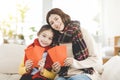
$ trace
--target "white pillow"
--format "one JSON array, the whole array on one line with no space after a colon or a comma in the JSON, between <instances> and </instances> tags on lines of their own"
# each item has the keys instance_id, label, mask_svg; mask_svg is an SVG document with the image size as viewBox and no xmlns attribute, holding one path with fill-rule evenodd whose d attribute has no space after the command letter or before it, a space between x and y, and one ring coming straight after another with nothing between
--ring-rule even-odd
<instances>
[{"instance_id":1,"label":"white pillow","mask_svg":"<svg viewBox=\"0 0 120 80\"><path fill-rule=\"evenodd\" d=\"M102 80L120 80L120 75L119 77L120 71L120 56L115 56L113 57L108 61L104 64L104 69L102 75Z\"/></svg>"},{"instance_id":2,"label":"white pillow","mask_svg":"<svg viewBox=\"0 0 120 80\"><path fill-rule=\"evenodd\" d=\"M23 59L24 49L25 49L25 45L11 44L3 44L1 45L0 46L0 73L18 73L18 68L22 59Z\"/></svg>"}]
</instances>

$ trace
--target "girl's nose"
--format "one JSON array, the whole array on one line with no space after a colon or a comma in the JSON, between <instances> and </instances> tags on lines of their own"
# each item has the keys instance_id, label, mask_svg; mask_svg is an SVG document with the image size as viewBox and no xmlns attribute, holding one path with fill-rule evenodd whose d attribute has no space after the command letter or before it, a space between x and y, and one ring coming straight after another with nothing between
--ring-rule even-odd
<instances>
[{"instance_id":1,"label":"girl's nose","mask_svg":"<svg viewBox=\"0 0 120 80\"><path fill-rule=\"evenodd\" d=\"M45 43L48 39L46 38L44 39Z\"/></svg>"}]
</instances>

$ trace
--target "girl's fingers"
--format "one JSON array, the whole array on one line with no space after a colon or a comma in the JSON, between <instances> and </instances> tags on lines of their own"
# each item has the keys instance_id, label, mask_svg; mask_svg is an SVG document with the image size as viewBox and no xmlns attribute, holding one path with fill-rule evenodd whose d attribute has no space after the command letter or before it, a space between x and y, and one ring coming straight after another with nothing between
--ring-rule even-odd
<instances>
[{"instance_id":1,"label":"girl's fingers","mask_svg":"<svg viewBox=\"0 0 120 80\"><path fill-rule=\"evenodd\" d=\"M33 64L33 61L31 60L27 60L25 64L26 68L31 68Z\"/></svg>"},{"instance_id":2,"label":"girl's fingers","mask_svg":"<svg viewBox=\"0 0 120 80\"><path fill-rule=\"evenodd\" d=\"M55 62L52 66L52 68L55 72L59 72L59 71L61 67L61 66L59 62Z\"/></svg>"}]
</instances>

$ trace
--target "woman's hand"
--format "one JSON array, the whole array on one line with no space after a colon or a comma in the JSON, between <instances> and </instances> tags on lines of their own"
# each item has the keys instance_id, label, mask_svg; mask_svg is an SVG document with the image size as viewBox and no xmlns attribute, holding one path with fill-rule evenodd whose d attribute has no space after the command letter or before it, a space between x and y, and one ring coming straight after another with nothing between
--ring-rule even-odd
<instances>
[{"instance_id":1,"label":"woman's hand","mask_svg":"<svg viewBox=\"0 0 120 80\"><path fill-rule=\"evenodd\" d=\"M33 61L31 60L27 60L25 63L25 67L27 72L30 72L32 69Z\"/></svg>"},{"instance_id":2,"label":"woman's hand","mask_svg":"<svg viewBox=\"0 0 120 80\"><path fill-rule=\"evenodd\" d=\"M73 58L66 58L64 62L64 66L70 66L73 62Z\"/></svg>"},{"instance_id":3,"label":"woman's hand","mask_svg":"<svg viewBox=\"0 0 120 80\"><path fill-rule=\"evenodd\" d=\"M53 62L52 69L55 73L58 73L60 71L61 67L60 63L59 62L55 62L54 64Z\"/></svg>"}]
</instances>

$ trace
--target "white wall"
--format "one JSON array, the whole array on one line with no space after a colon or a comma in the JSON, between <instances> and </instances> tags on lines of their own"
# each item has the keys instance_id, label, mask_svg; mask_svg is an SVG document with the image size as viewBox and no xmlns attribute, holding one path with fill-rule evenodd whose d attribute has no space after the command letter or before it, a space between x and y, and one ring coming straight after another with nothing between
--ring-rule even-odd
<instances>
[{"instance_id":1,"label":"white wall","mask_svg":"<svg viewBox=\"0 0 120 80\"><path fill-rule=\"evenodd\" d=\"M52 7L52 0L43 0L43 13L42 11L43 14L42 15L43 19L42 24L45 24L46 22L46 17L47 13Z\"/></svg>"},{"instance_id":2,"label":"white wall","mask_svg":"<svg viewBox=\"0 0 120 80\"><path fill-rule=\"evenodd\" d=\"M101 7L100 5L101 9L101 13L102 15L101 19L102 23L101 25L103 28L103 37L102 35L103 42L102 42L104 46L110 46L108 45L112 46L114 43L114 36L119 35L120 35L120 29L119 25L120 27L120 21L119 23L120 19L120 8L119 10L120 5L118 4L120 4L120 0L100 0ZM43 15L43 20L42 24L46 23L46 14L52 7L52 0L43 0L43 13L42 17Z\"/></svg>"},{"instance_id":3,"label":"white wall","mask_svg":"<svg viewBox=\"0 0 120 80\"><path fill-rule=\"evenodd\" d=\"M120 35L120 0L102 0L102 22L104 33L104 39L103 37L104 41L104 44L107 45L113 45L114 43L113 44L114 40L114 36L119 35Z\"/></svg>"}]
</instances>

